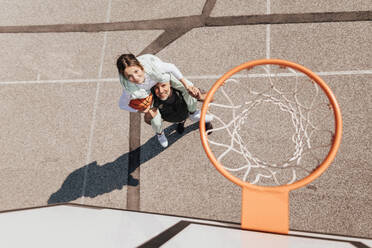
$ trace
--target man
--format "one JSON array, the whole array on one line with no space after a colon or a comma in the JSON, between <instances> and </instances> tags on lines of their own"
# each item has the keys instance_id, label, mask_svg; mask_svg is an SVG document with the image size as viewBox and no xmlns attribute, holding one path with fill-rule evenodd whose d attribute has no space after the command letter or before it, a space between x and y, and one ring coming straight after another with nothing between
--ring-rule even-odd
<instances>
[{"instance_id":1,"label":"man","mask_svg":"<svg viewBox=\"0 0 372 248\"><path fill-rule=\"evenodd\" d=\"M187 118L190 118L191 121L200 121L200 110L198 110L194 113L189 113L187 104L182 96L181 92L171 87L170 82L165 82L163 83L157 83L151 90L153 97L153 102L152 106L150 110L146 112L144 118L146 123L151 125L155 121L164 120L168 122L174 123L178 123L177 128L178 133L184 133L184 124ZM163 131L162 133L157 135L159 142L164 148L168 146L168 142ZM212 125L211 122L213 118L209 115L206 115L206 130L212 129Z\"/></svg>"}]
</instances>

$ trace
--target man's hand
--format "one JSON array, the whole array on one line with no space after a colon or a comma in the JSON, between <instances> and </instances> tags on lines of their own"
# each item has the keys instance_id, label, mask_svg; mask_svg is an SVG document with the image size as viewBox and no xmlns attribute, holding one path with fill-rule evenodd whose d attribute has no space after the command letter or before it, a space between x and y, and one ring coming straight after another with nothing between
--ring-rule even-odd
<instances>
[{"instance_id":1,"label":"man's hand","mask_svg":"<svg viewBox=\"0 0 372 248\"><path fill-rule=\"evenodd\" d=\"M153 107L149 109L148 112L152 117L153 118L156 116L157 112L157 108L155 107Z\"/></svg>"},{"instance_id":2,"label":"man's hand","mask_svg":"<svg viewBox=\"0 0 372 248\"><path fill-rule=\"evenodd\" d=\"M144 118L145 122L150 125L151 125L151 120L155 117L157 113L157 108L155 107L151 107L153 108L149 108L148 107L147 112L143 112L145 113Z\"/></svg>"}]
</instances>

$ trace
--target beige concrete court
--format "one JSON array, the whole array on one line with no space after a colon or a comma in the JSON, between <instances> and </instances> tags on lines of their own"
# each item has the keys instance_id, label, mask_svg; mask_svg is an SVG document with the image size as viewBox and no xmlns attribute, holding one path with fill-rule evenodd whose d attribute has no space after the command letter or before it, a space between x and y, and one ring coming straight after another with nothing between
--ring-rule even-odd
<instances>
[{"instance_id":1,"label":"beige concrete court","mask_svg":"<svg viewBox=\"0 0 372 248\"><path fill-rule=\"evenodd\" d=\"M371 238L372 208L371 138L372 24L372 2L367 0L330 3L323 1L297 1L291 4L287 1L275 0L260 1L252 0L215 1L207 0L178 1L161 0L150 6L147 1L120 1L116 0L94 1L0 1L0 110L0 211L65 202L120 208L236 222L240 222L240 188L223 178L210 163L202 149L196 124L190 124L183 136L175 134L172 124L167 130L171 145L166 149L160 149L150 127L145 125L140 118L119 109L118 102L121 92L115 62L118 55L128 52L157 54L161 59L176 64L183 74L198 86L207 90L226 71L246 61L263 58L281 58L301 64L320 74L333 90L341 106L344 122L344 133L341 147L334 163L321 177L306 187L292 192L290 196L290 229L367 237ZM139 146L142 152L135 152Z\"/></svg>"}]
</instances>

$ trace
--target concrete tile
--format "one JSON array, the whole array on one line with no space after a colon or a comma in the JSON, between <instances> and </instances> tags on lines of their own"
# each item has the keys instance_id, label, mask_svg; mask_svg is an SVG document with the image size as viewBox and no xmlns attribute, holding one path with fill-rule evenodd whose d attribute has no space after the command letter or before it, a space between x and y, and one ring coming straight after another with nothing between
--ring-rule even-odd
<instances>
[{"instance_id":1,"label":"concrete tile","mask_svg":"<svg viewBox=\"0 0 372 248\"><path fill-rule=\"evenodd\" d=\"M106 194L99 195L95 197L91 198L92 197L84 197L84 200L79 202L85 205L101 207L110 208L126 209L127 207L127 199L126 197L127 193L126 188L124 188L120 190L115 190L110 192Z\"/></svg>"},{"instance_id":2,"label":"concrete tile","mask_svg":"<svg viewBox=\"0 0 372 248\"><path fill-rule=\"evenodd\" d=\"M117 84L120 85L119 82L118 73L116 65L116 61L119 56L124 53L132 53L136 55L141 53L140 52L144 49L153 41L164 31L161 30L154 31L131 31L107 32L106 35L107 35L102 70L102 77L107 78L117 78ZM120 88L121 91L121 85Z\"/></svg>"},{"instance_id":3,"label":"concrete tile","mask_svg":"<svg viewBox=\"0 0 372 248\"><path fill-rule=\"evenodd\" d=\"M366 197L368 198L371 194L372 183L371 181L372 173L370 169L370 164L366 161L356 158L357 159L342 160L342 158L337 158L334 162L322 176L313 183L310 191L315 191L321 193L325 193L335 195L342 195L346 197L357 197L361 198Z\"/></svg>"},{"instance_id":4,"label":"concrete tile","mask_svg":"<svg viewBox=\"0 0 372 248\"><path fill-rule=\"evenodd\" d=\"M372 10L372 2L368 0L347 1L345 0L335 2L329 1L316 0L306 1L307 0L293 1L278 0L270 2L271 13L299 13L322 12L330 12L353 11L365 11Z\"/></svg>"},{"instance_id":5,"label":"concrete tile","mask_svg":"<svg viewBox=\"0 0 372 248\"><path fill-rule=\"evenodd\" d=\"M109 6L109 0L100 1L102 0L85 1L79 0L58 1L50 0L46 1L40 0L36 0L31 2L26 0L21 0L17 1L2 1L2 7L0 11L0 22L2 26L38 25L57 24L86 23L100 23L105 22Z\"/></svg>"},{"instance_id":6,"label":"concrete tile","mask_svg":"<svg viewBox=\"0 0 372 248\"><path fill-rule=\"evenodd\" d=\"M178 66L182 73L186 76L204 76L218 74L223 74L234 67L249 60L257 59L265 57L265 48L266 30L265 26L257 25L259 26L241 26L213 28L200 28L194 29L172 43L158 54L161 59L171 62Z\"/></svg>"},{"instance_id":7,"label":"concrete tile","mask_svg":"<svg viewBox=\"0 0 372 248\"><path fill-rule=\"evenodd\" d=\"M258 15L267 14L267 1L252 0L248 1L240 0L233 0L231 1L216 1L216 3L212 11L210 16L212 17L225 16L230 16L251 15Z\"/></svg>"},{"instance_id":8,"label":"concrete tile","mask_svg":"<svg viewBox=\"0 0 372 248\"><path fill-rule=\"evenodd\" d=\"M62 167L44 168L36 168L30 167L26 168L18 167L19 168L14 167L12 168L1 168L0 173L0 210L7 210L31 207L48 205L47 204L53 193L55 193L61 185L63 180L70 172L68 169ZM74 185L75 187L68 192L71 198L72 194L81 195L83 182L82 180L81 183Z\"/></svg>"},{"instance_id":9,"label":"concrete tile","mask_svg":"<svg viewBox=\"0 0 372 248\"><path fill-rule=\"evenodd\" d=\"M156 1L156 4L153 3L149 4L149 2L145 0L132 1L128 1L112 0L111 16L110 20L113 22L126 21L149 20L156 19L162 19L166 18L186 16L195 15L200 15L202 11L204 4L205 0L191 0L187 1L177 0L172 1L168 0L162 0Z\"/></svg>"},{"instance_id":10,"label":"concrete tile","mask_svg":"<svg viewBox=\"0 0 372 248\"><path fill-rule=\"evenodd\" d=\"M292 192L290 196L290 228L293 230L304 230L312 232L337 234L349 236L370 237L372 235L370 226L372 213L372 199L369 197L365 198L353 197L348 197L340 195L321 194L301 193Z\"/></svg>"},{"instance_id":11,"label":"concrete tile","mask_svg":"<svg viewBox=\"0 0 372 248\"><path fill-rule=\"evenodd\" d=\"M372 87L371 83L372 77L371 75L349 75L351 76L323 77L333 91L340 105L343 121L343 135L342 144L340 148L340 158L347 160L353 160L370 161L372 157L371 156L370 149L372 137L371 132L372 127L371 124L371 117L372 99L370 96L372 91Z\"/></svg>"},{"instance_id":12,"label":"concrete tile","mask_svg":"<svg viewBox=\"0 0 372 248\"><path fill-rule=\"evenodd\" d=\"M317 24L271 25L270 40L271 57L289 60L303 65L316 72L323 71L369 70L372 63L372 52L370 48L370 40L372 40L372 25L368 22L355 22L351 23L323 23Z\"/></svg>"},{"instance_id":13,"label":"concrete tile","mask_svg":"<svg viewBox=\"0 0 372 248\"><path fill-rule=\"evenodd\" d=\"M1 39L0 44L1 50L0 55L3 59L0 63L0 72L1 70L0 81L20 81L53 80L76 79L89 79L98 77L101 56L103 43L103 33L40 33L38 34L0 34Z\"/></svg>"},{"instance_id":14,"label":"concrete tile","mask_svg":"<svg viewBox=\"0 0 372 248\"><path fill-rule=\"evenodd\" d=\"M59 167L59 168L72 169L79 165L84 165L87 155L89 138L95 92L95 84L76 83L74 84L36 84L4 85L0 87L1 97L1 113L0 126L1 124L0 156L2 168L28 168L39 169Z\"/></svg>"}]
</instances>

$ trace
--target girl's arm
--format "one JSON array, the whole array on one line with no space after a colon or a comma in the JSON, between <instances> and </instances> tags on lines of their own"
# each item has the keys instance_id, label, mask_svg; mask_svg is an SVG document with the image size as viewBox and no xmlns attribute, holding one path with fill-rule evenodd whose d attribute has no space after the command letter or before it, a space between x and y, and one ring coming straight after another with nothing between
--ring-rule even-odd
<instances>
[{"instance_id":1,"label":"girl's arm","mask_svg":"<svg viewBox=\"0 0 372 248\"><path fill-rule=\"evenodd\" d=\"M187 82L180 71L175 65L170 63L166 63L161 61L159 64L160 69L165 72L167 73L171 73L181 82L184 87L188 92L191 96L195 97L200 93L198 89L191 84Z\"/></svg>"}]
</instances>

